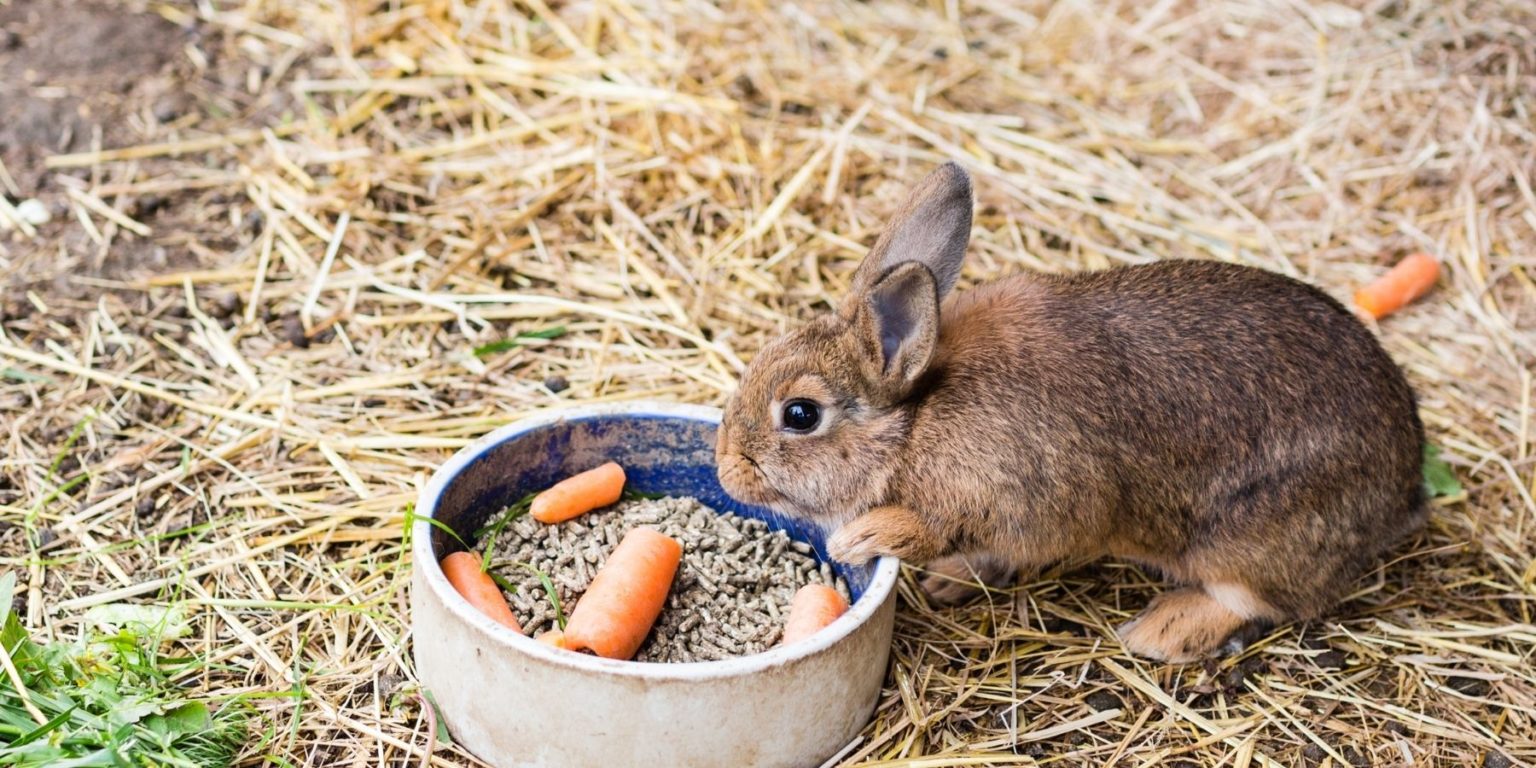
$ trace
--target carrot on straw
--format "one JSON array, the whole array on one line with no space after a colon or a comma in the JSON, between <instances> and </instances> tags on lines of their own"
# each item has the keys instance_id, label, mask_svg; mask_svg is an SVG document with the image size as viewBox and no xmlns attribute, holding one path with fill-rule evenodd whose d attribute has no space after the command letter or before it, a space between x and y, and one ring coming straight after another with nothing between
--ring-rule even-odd
<instances>
[{"instance_id":1,"label":"carrot on straw","mask_svg":"<svg viewBox=\"0 0 1536 768\"><path fill-rule=\"evenodd\" d=\"M793 598L780 644L788 644L809 637L829 625L849 609L849 605L840 593L830 587L820 584L808 584L797 591Z\"/></svg>"},{"instance_id":2,"label":"carrot on straw","mask_svg":"<svg viewBox=\"0 0 1536 768\"><path fill-rule=\"evenodd\" d=\"M678 542L653 529L641 527L629 531L610 555L570 614L564 630L565 649L577 651L589 651L604 658L629 660L638 651L663 607L681 558L682 548Z\"/></svg>"},{"instance_id":3,"label":"carrot on straw","mask_svg":"<svg viewBox=\"0 0 1536 768\"><path fill-rule=\"evenodd\" d=\"M1439 263L1434 257L1423 253L1415 253L1404 259L1390 270L1365 287L1356 292L1354 299L1358 307L1375 319L1385 317L1425 294L1437 282L1439 275Z\"/></svg>"},{"instance_id":4,"label":"carrot on straw","mask_svg":"<svg viewBox=\"0 0 1536 768\"><path fill-rule=\"evenodd\" d=\"M458 593L485 615L520 634L523 630L513 614L502 593L489 574L481 570L481 558L471 552L461 551L450 554L442 560L441 567L448 580Z\"/></svg>"},{"instance_id":5,"label":"carrot on straw","mask_svg":"<svg viewBox=\"0 0 1536 768\"><path fill-rule=\"evenodd\" d=\"M547 524L562 522L598 508L612 504L621 497L625 481L625 472L617 463L609 462L603 465L568 478L538 494L531 503L530 514L534 519Z\"/></svg>"}]
</instances>

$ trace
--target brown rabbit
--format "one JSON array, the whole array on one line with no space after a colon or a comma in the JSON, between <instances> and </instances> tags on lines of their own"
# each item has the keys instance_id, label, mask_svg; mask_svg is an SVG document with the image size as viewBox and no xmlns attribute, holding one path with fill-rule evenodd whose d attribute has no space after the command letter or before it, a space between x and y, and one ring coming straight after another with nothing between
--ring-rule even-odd
<instances>
[{"instance_id":1,"label":"brown rabbit","mask_svg":"<svg viewBox=\"0 0 1536 768\"><path fill-rule=\"evenodd\" d=\"M955 283L971 229L972 193L968 174L951 162L919 184L853 276L851 295L840 308L767 345L748 367L722 421L717 448L720 481L732 496L836 528L827 549L837 560L858 564L885 554L930 565L929 589L942 598L958 598L957 580L997 582L1053 563L1115 556L1154 567L1181 586L1158 597L1119 633L1126 649L1155 660L1186 661L1209 655L1242 629L1315 616L1335 602L1383 550L1421 525L1426 515L1420 472L1423 436L1412 389L1369 331L1336 301L1312 286L1263 270L1215 262L1173 261L1065 276L1027 275L995 281L946 298Z\"/></svg>"}]
</instances>

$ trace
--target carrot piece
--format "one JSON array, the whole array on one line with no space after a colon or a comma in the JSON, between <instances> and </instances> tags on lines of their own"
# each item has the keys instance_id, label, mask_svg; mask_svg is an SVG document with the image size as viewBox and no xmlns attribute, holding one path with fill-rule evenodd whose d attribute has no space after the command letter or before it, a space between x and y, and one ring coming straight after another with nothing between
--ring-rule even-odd
<instances>
[{"instance_id":1,"label":"carrot piece","mask_svg":"<svg viewBox=\"0 0 1536 768\"><path fill-rule=\"evenodd\" d=\"M457 592L485 615L519 633L523 632L499 588L488 574L481 570L481 557L471 552L461 551L450 554L442 560L441 565L443 572Z\"/></svg>"},{"instance_id":2,"label":"carrot piece","mask_svg":"<svg viewBox=\"0 0 1536 768\"><path fill-rule=\"evenodd\" d=\"M592 510L612 504L620 499L625 482L625 472L617 463L610 462L568 478L538 494L531 503L530 514L534 519L547 524L563 522Z\"/></svg>"},{"instance_id":3,"label":"carrot piece","mask_svg":"<svg viewBox=\"0 0 1536 768\"><path fill-rule=\"evenodd\" d=\"M795 592L780 644L788 644L809 637L829 625L849 609L849 605L842 595L830 587L820 584L808 584Z\"/></svg>"},{"instance_id":4,"label":"carrot piece","mask_svg":"<svg viewBox=\"0 0 1536 768\"><path fill-rule=\"evenodd\" d=\"M565 644L564 633L559 629L552 629L537 635L536 641L547 644L559 648L565 648Z\"/></svg>"},{"instance_id":5,"label":"carrot piece","mask_svg":"<svg viewBox=\"0 0 1536 768\"><path fill-rule=\"evenodd\" d=\"M1379 319L1394 312L1428 292L1438 279L1440 270L1438 261L1428 254L1416 253L1404 259L1390 270L1365 287L1356 292L1354 299L1356 304L1371 317Z\"/></svg>"},{"instance_id":6,"label":"carrot piece","mask_svg":"<svg viewBox=\"0 0 1536 768\"><path fill-rule=\"evenodd\" d=\"M589 651L599 656L612 659L631 659L641 646L664 605L682 554L682 547L677 541L653 529L641 527L630 530L610 555L570 614L564 630L565 646L568 650Z\"/></svg>"}]
</instances>

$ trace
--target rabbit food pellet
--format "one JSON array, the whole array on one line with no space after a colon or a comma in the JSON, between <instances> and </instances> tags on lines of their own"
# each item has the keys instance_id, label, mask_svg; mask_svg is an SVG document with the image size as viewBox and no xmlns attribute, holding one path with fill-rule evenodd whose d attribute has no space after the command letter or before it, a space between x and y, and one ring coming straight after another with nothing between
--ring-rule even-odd
<instances>
[{"instance_id":1,"label":"rabbit food pellet","mask_svg":"<svg viewBox=\"0 0 1536 768\"><path fill-rule=\"evenodd\" d=\"M760 520L715 512L692 497L626 501L563 523L548 526L525 515L507 524L493 544L495 572L516 588L506 596L527 634L535 636L556 627L556 612L537 571L549 577L567 616L607 556L631 527L649 526L673 538L683 545L683 560L662 613L634 660L653 662L708 661L762 652L778 641L794 592L807 583L828 584L848 598L847 587L829 566L817 561L809 545L792 540L783 531L772 531Z\"/></svg>"}]
</instances>

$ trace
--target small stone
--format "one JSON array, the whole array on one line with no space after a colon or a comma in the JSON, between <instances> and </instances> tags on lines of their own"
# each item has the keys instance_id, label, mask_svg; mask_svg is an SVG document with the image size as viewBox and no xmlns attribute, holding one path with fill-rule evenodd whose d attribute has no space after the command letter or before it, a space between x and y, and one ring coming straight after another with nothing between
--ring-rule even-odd
<instances>
[{"instance_id":1,"label":"small stone","mask_svg":"<svg viewBox=\"0 0 1536 768\"><path fill-rule=\"evenodd\" d=\"M1243 690L1245 681L1247 676L1247 672L1242 666L1237 666L1228 671L1223 677L1223 688L1229 692L1234 692Z\"/></svg>"},{"instance_id":2,"label":"small stone","mask_svg":"<svg viewBox=\"0 0 1536 768\"><path fill-rule=\"evenodd\" d=\"M37 199L33 198L20 201L15 207L16 212L22 220L34 226L40 226L48 223L52 218L52 214L47 205Z\"/></svg>"},{"instance_id":3,"label":"small stone","mask_svg":"<svg viewBox=\"0 0 1536 768\"><path fill-rule=\"evenodd\" d=\"M155 499L151 496L145 496L139 500L135 508L135 513L138 518L142 520L147 518L154 514L156 507Z\"/></svg>"},{"instance_id":4,"label":"small stone","mask_svg":"<svg viewBox=\"0 0 1536 768\"><path fill-rule=\"evenodd\" d=\"M1347 655L1340 651L1334 650L1330 650L1313 657L1313 663L1317 666L1324 669L1344 669L1347 665Z\"/></svg>"},{"instance_id":5,"label":"small stone","mask_svg":"<svg viewBox=\"0 0 1536 768\"><path fill-rule=\"evenodd\" d=\"M161 123L171 122L185 114L189 110L191 101L186 93L179 91L165 94L155 101L152 109L155 119Z\"/></svg>"},{"instance_id":6,"label":"small stone","mask_svg":"<svg viewBox=\"0 0 1536 768\"><path fill-rule=\"evenodd\" d=\"M1478 698L1486 697L1491 687L1488 681L1476 678L1452 677L1447 680L1447 686L1467 696Z\"/></svg>"},{"instance_id":7,"label":"small stone","mask_svg":"<svg viewBox=\"0 0 1536 768\"><path fill-rule=\"evenodd\" d=\"M150 218L166 207L168 200L164 196L153 194L136 198L127 206L131 215L140 218Z\"/></svg>"},{"instance_id":8,"label":"small stone","mask_svg":"<svg viewBox=\"0 0 1536 768\"><path fill-rule=\"evenodd\" d=\"M1510 768L1513 764L1512 760L1499 752L1490 751L1485 756L1481 764L1482 768Z\"/></svg>"},{"instance_id":9,"label":"small stone","mask_svg":"<svg viewBox=\"0 0 1536 768\"><path fill-rule=\"evenodd\" d=\"M546 389L553 393L559 393L564 391L570 387L569 382L564 376L558 375L552 375L544 379L543 384Z\"/></svg>"},{"instance_id":10,"label":"small stone","mask_svg":"<svg viewBox=\"0 0 1536 768\"><path fill-rule=\"evenodd\" d=\"M1102 690L1089 694L1085 699L1085 703L1096 712L1104 711L1116 708L1121 706L1121 701L1118 696L1108 691Z\"/></svg>"},{"instance_id":11,"label":"small stone","mask_svg":"<svg viewBox=\"0 0 1536 768\"><path fill-rule=\"evenodd\" d=\"M282 330L283 338L295 347L303 349L310 347L310 340L305 331L302 321L297 313L290 313L282 318Z\"/></svg>"},{"instance_id":12,"label":"small stone","mask_svg":"<svg viewBox=\"0 0 1536 768\"><path fill-rule=\"evenodd\" d=\"M231 290L220 295L213 304L210 313L215 319L224 319L233 316L242 309L242 301L239 295Z\"/></svg>"},{"instance_id":13,"label":"small stone","mask_svg":"<svg viewBox=\"0 0 1536 768\"><path fill-rule=\"evenodd\" d=\"M1306 764L1310 766L1320 764L1328 754L1322 747L1314 743L1308 743L1301 749L1302 756Z\"/></svg>"}]
</instances>

